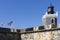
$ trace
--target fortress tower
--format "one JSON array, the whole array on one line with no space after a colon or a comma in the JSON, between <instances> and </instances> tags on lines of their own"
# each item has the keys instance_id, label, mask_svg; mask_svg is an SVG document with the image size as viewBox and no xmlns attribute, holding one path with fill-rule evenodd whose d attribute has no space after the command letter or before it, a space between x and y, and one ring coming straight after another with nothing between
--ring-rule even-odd
<instances>
[{"instance_id":1,"label":"fortress tower","mask_svg":"<svg viewBox=\"0 0 60 40\"><path fill-rule=\"evenodd\" d=\"M48 11L44 14L46 15L43 15L42 19L44 27L45 26L46 26L54 24L56 28L57 26L57 22L58 12L55 13L54 10L54 6L50 5L48 8Z\"/></svg>"}]
</instances>

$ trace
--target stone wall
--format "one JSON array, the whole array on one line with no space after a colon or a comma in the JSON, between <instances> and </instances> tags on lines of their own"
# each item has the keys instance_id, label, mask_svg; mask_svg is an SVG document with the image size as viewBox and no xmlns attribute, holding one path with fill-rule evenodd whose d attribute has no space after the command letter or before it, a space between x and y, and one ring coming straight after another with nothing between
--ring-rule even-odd
<instances>
[{"instance_id":1,"label":"stone wall","mask_svg":"<svg viewBox=\"0 0 60 40\"><path fill-rule=\"evenodd\" d=\"M6 32L5 29L1 29L0 32L0 40L60 40L60 28L47 29L38 30L38 28L34 28L33 31L28 30L30 31L21 30L21 33L20 31L19 33L20 30L17 30L13 29L15 30L10 29L12 30L8 29L10 30L9 32L6 28ZM36 30L35 31L35 29L36 29ZM18 31L19 32L17 32L17 31Z\"/></svg>"},{"instance_id":2,"label":"stone wall","mask_svg":"<svg viewBox=\"0 0 60 40\"><path fill-rule=\"evenodd\" d=\"M19 40L19 35L17 34L11 34L7 33L7 34L4 33L0 33L0 40Z\"/></svg>"},{"instance_id":3,"label":"stone wall","mask_svg":"<svg viewBox=\"0 0 60 40\"><path fill-rule=\"evenodd\" d=\"M19 32L20 30L7 28L0 28L0 40L21 40L20 33Z\"/></svg>"},{"instance_id":4,"label":"stone wall","mask_svg":"<svg viewBox=\"0 0 60 40\"><path fill-rule=\"evenodd\" d=\"M25 33L21 34L21 40L60 40L60 29L59 28L55 28L57 29L54 29L42 30L39 32L33 33L35 32L31 33L27 33L23 34ZM53 31L52 32L52 30L53 30Z\"/></svg>"}]
</instances>

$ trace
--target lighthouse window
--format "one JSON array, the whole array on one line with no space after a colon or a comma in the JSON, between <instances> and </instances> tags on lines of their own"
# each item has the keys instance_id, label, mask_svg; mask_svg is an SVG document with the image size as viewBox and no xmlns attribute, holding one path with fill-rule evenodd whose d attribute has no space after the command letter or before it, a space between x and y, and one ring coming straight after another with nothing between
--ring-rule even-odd
<instances>
[{"instance_id":1,"label":"lighthouse window","mask_svg":"<svg viewBox=\"0 0 60 40\"><path fill-rule=\"evenodd\" d=\"M53 24L53 20L52 18L52 22Z\"/></svg>"}]
</instances>

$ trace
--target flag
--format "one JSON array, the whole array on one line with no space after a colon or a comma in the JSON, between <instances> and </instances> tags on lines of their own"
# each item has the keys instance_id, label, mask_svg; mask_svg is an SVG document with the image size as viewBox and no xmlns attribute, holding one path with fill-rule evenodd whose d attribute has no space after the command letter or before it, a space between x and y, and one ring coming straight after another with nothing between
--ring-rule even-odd
<instances>
[{"instance_id":1,"label":"flag","mask_svg":"<svg viewBox=\"0 0 60 40\"><path fill-rule=\"evenodd\" d=\"M0 26L4 26L4 24L0 24Z\"/></svg>"},{"instance_id":2,"label":"flag","mask_svg":"<svg viewBox=\"0 0 60 40\"><path fill-rule=\"evenodd\" d=\"M8 26L11 26L13 22L14 21L10 21L9 23L8 21Z\"/></svg>"}]
</instances>

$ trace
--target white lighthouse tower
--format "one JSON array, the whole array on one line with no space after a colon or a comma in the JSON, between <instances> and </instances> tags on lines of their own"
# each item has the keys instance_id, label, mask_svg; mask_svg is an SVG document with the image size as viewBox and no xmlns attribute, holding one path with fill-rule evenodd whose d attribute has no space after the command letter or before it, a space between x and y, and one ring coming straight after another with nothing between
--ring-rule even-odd
<instances>
[{"instance_id":1,"label":"white lighthouse tower","mask_svg":"<svg viewBox=\"0 0 60 40\"><path fill-rule=\"evenodd\" d=\"M54 10L54 6L50 5L48 8L48 11L44 14L46 15L43 15L42 19L44 27L47 28L48 28L49 25L54 24L56 28L57 26L57 22L58 12L55 13Z\"/></svg>"}]
</instances>

